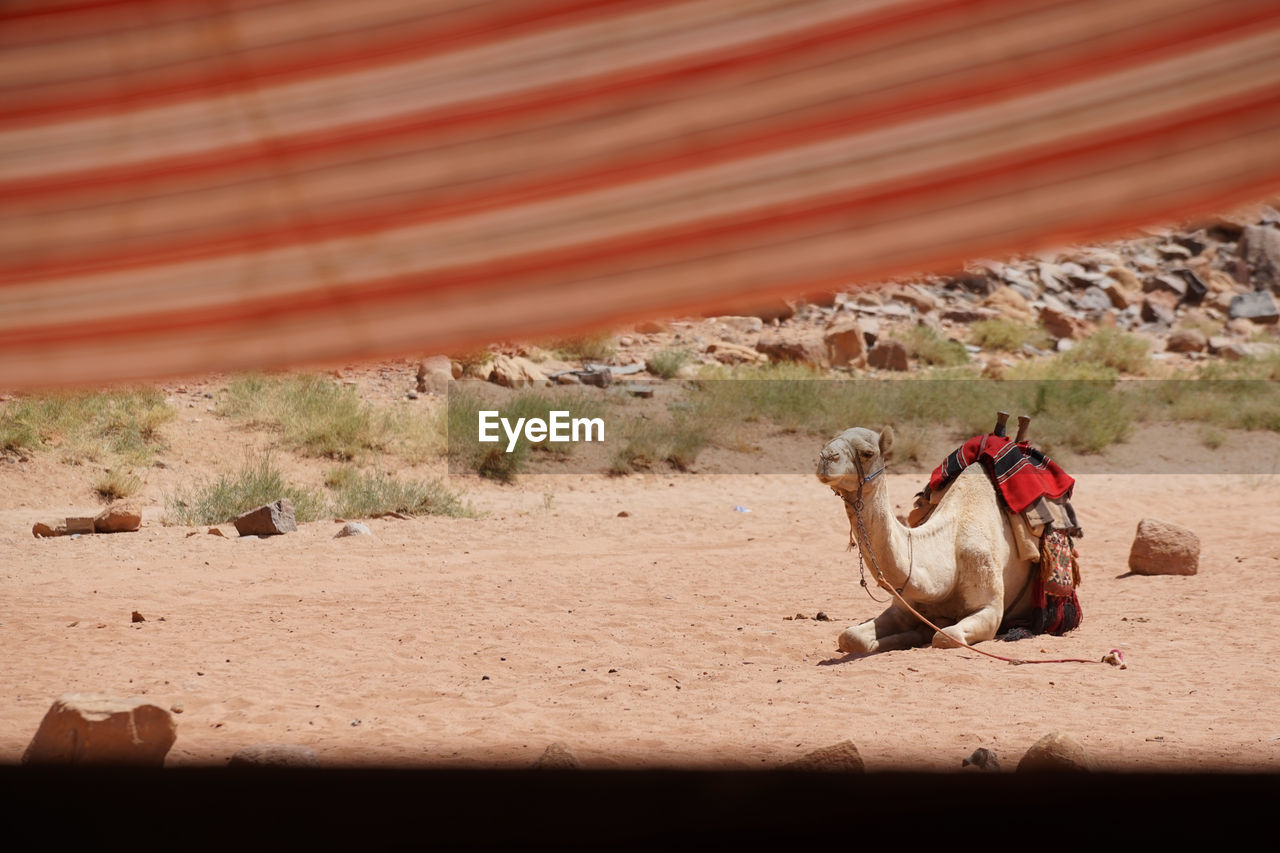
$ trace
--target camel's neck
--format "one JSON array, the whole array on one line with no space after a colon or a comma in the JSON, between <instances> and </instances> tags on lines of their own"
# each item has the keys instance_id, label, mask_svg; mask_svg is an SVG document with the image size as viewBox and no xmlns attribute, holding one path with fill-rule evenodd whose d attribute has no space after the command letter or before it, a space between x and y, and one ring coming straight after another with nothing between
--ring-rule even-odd
<instances>
[{"instance_id":1,"label":"camel's neck","mask_svg":"<svg viewBox=\"0 0 1280 853\"><path fill-rule=\"evenodd\" d=\"M863 489L864 506L861 512L862 524L866 531L865 542L862 531L857 527L855 518L855 534L864 559L873 572L877 566L894 589L900 589L908 583L911 566L909 531L892 513L887 488L883 478L865 485ZM852 501L856 499L856 492L844 495L852 511Z\"/></svg>"}]
</instances>

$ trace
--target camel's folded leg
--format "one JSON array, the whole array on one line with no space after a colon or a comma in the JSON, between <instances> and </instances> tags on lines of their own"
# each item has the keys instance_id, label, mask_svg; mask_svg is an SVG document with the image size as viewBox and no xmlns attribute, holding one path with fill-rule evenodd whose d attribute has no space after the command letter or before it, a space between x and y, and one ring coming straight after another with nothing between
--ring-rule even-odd
<instances>
[{"instance_id":1,"label":"camel's folded leg","mask_svg":"<svg viewBox=\"0 0 1280 853\"><path fill-rule=\"evenodd\" d=\"M853 654L867 654L875 652L905 649L921 645L929 641L930 629L923 627L915 616L892 605L878 616L843 631L838 638L838 647L843 652Z\"/></svg>"},{"instance_id":2,"label":"camel's folded leg","mask_svg":"<svg viewBox=\"0 0 1280 853\"><path fill-rule=\"evenodd\" d=\"M958 639L969 645L994 638L1003 616L1003 607L999 604L994 604L983 608L934 634L932 638L932 646L936 648L951 648L959 645L953 640Z\"/></svg>"}]
</instances>

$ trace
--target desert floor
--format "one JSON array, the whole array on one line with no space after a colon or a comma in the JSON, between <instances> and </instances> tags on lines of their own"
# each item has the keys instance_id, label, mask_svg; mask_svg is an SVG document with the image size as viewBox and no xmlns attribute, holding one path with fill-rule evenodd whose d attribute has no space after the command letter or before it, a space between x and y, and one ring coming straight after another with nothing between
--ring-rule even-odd
<instances>
[{"instance_id":1,"label":"desert floor","mask_svg":"<svg viewBox=\"0 0 1280 853\"><path fill-rule=\"evenodd\" d=\"M816 748L851 739L870 769L952 770L979 745L995 750L1007 771L1039 736L1058 729L1080 740L1103 769L1280 770L1280 522L1274 513L1277 478L1273 458L1246 475L1079 474L1075 502L1087 535L1081 541L1083 625L1071 634L982 647L1018 657L1099 657L1119 647L1129 668L1073 663L1013 666L963 650L918 649L849 660L835 650L838 631L883 609L858 587L857 555L844 551L848 528L838 501L811 476L808 457L781 474L650 473L620 478L585 474L533 474L510 487L458 477L483 518L373 519L371 537L333 538L339 524L320 521L275 538L228 538L161 523L163 491L217 465L201 432L213 419L194 408L181 415L182 433L144 493L144 527L134 534L33 539L32 522L95 511L77 469L41 457L0 469L0 763L17 762L54 697L74 690L140 695L181 711L168 766L223 764L242 745L287 742L313 747L323 764L529 766L551 742L564 742L587 767L777 767ZM1186 524L1202 538L1199 574L1186 577L1129 575L1126 559L1137 521L1146 515ZM905 506L925 476L920 467L888 476L894 501ZM1150 449L1152 437L1139 433L1120 454ZM1190 442L1175 455L1210 452ZM1254 452L1246 436L1236 452Z\"/></svg>"}]
</instances>

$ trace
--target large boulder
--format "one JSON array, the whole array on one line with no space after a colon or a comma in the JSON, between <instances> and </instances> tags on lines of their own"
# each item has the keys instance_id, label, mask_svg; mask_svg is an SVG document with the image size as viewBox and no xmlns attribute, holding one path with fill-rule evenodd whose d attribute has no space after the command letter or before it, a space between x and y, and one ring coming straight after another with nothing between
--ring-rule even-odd
<instances>
[{"instance_id":1,"label":"large boulder","mask_svg":"<svg viewBox=\"0 0 1280 853\"><path fill-rule=\"evenodd\" d=\"M313 768L318 766L318 760L314 751L307 747L289 744L258 744L240 748L231 757L228 767L279 767L294 768L298 767Z\"/></svg>"},{"instance_id":2,"label":"large boulder","mask_svg":"<svg viewBox=\"0 0 1280 853\"><path fill-rule=\"evenodd\" d=\"M823 338L829 363L834 367L862 367L866 366L867 346L864 330L856 319L844 319L827 328Z\"/></svg>"},{"instance_id":3,"label":"large boulder","mask_svg":"<svg viewBox=\"0 0 1280 853\"><path fill-rule=\"evenodd\" d=\"M763 337L757 342L756 349L767 356L773 361L788 361L822 368L827 365L825 349L820 343L811 340L786 338L778 336Z\"/></svg>"},{"instance_id":4,"label":"large boulder","mask_svg":"<svg viewBox=\"0 0 1280 853\"><path fill-rule=\"evenodd\" d=\"M455 378L453 372L453 363L448 356L437 355L426 358L419 363L416 375L416 390L421 393L443 394L447 392L451 381Z\"/></svg>"},{"instance_id":5,"label":"large boulder","mask_svg":"<svg viewBox=\"0 0 1280 853\"><path fill-rule=\"evenodd\" d=\"M285 497L269 504L263 505L242 514L235 519L234 524L240 536L256 535L261 536L282 534L297 531L297 526L294 508L290 500Z\"/></svg>"},{"instance_id":6,"label":"large boulder","mask_svg":"<svg viewBox=\"0 0 1280 853\"><path fill-rule=\"evenodd\" d=\"M1280 293L1280 230L1266 225L1251 225L1244 228L1239 245L1240 254L1247 263L1252 283L1257 290L1269 289Z\"/></svg>"},{"instance_id":7,"label":"large boulder","mask_svg":"<svg viewBox=\"0 0 1280 853\"><path fill-rule=\"evenodd\" d=\"M509 356L500 354L495 357L489 379L496 384L512 388L532 386L545 386L551 384L546 374L532 360L519 356Z\"/></svg>"},{"instance_id":8,"label":"large boulder","mask_svg":"<svg viewBox=\"0 0 1280 853\"><path fill-rule=\"evenodd\" d=\"M140 528L142 518L140 509L133 504L125 503L111 506L99 513L94 520L94 529L98 533L132 532Z\"/></svg>"},{"instance_id":9,"label":"large boulder","mask_svg":"<svg viewBox=\"0 0 1280 853\"><path fill-rule=\"evenodd\" d=\"M1082 745L1069 736L1059 732L1052 732L1042 737L1031 746L1017 765L1017 772L1088 772L1096 769L1095 762Z\"/></svg>"},{"instance_id":10,"label":"large boulder","mask_svg":"<svg viewBox=\"0 0 1280 853\"><path fill-rule=\"evenodd\" d=\"M1195 533L1183 526L1153 518L1143 518L1138 525L1129 556L1129 568L1132 573L1147 575L1193 575L1197 573L1200 542Z\"/></svg>"},{"instance_id":11,"label":"large boulder","mask_svg":"<svg viewBox=\"0 0 1280 853\"><path fill-rule=\"evenodd\" d=\"M868 354L868 363L872 368L883 369L902 372L909 370L909 361L907 349L903 343L889 338L885 338L878 341Z\"/></svg>"},{"instance_id":12,"label":"large boulder","mask_svg":"<svg viewBox=\"0 0 1280 853\"><path fill-rule=\"evenodd\" d=\"M86 764L162 766L166 755L176 738L176 724L169 711L141 698L120 698L94 693L73 693L59 697L46 714L21 759L24 764L82 765Z\"/></svg>"},{"instance_id":13,"label":"large boulder","mask_svg":"<svg viewBox=\"0 0 1280 853\"><path fill-rule=\"evenodd\" d=\"M786 769L803 771L859 773L865 772L864 762L855 744L848 739L839 743L812 751L801 757L785 765Z\"/></svg>"}]
</instances>

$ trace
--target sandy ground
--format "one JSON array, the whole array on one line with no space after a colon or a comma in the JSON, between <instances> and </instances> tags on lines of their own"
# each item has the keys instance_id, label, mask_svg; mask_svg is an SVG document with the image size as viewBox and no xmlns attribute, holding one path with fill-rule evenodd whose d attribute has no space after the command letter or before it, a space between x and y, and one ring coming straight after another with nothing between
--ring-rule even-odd
<instances>
[{"instance_id":1,"label":"sandy ground","mask_svg":"<svg viewBox=\"0 0 1280 853\"><path fill-rule=\"evenodd\" d=\"M323 764L529 766L554 740L566 744L587 767L777 767L813 749L851 738L871 769L951 770L979 745L996 751L1007 771L1043 733L1061 729L1083 742L1104 769L1280 770L1280 524L1273 514L1277 476L1080 475L1075 502L1087 535L1081 542L1083 626L1069 635L983 647L1024 656L1099 658L1111 648L1123 649L1128 669L1089 664L1008 665L962 650L917 649L848 660L834 648L838 631L881 610L859 587L856 556L844 550L848 530L839 502L810 475L536 475L511 486L465 481L483 519L373 520L371 537L334 539L337 523L313 523L286 537L235 539L160 524L160 506L147 506L139 533L36 540L29 534L33 521L89 510L55 463L36 460L0 471L0 762L17 762L53 698L70 690L139 694L182 710L168 766L222 764L242 745L271 742L312 746ZM1127 554L1136 524L1146 514L1190 525L1203 540L1199 574L1190 578L1127 575ZM894 500L906 504L922 475L896 473L888 478ZM185 468L176 462L162 474L179 482Z\"/></svg>"}]
</instances>

